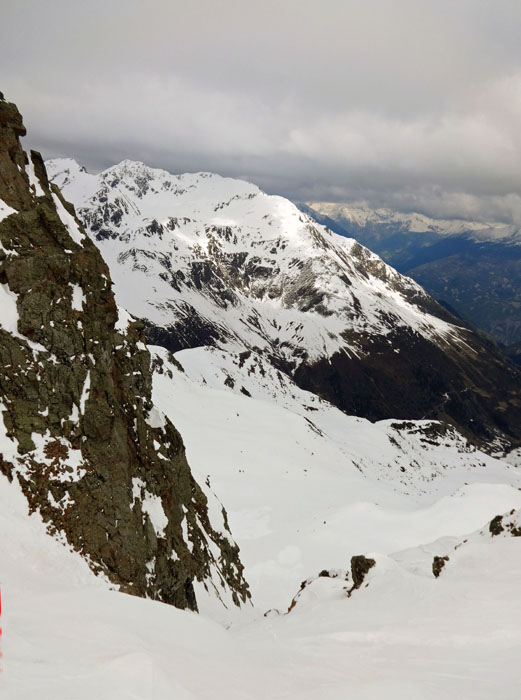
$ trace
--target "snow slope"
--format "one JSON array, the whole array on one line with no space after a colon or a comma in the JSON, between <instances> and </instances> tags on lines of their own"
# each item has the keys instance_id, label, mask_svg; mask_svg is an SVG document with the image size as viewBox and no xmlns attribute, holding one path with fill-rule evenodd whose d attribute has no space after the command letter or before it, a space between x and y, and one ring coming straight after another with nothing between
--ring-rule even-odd
<instances>
[{"instance_id":1,"label":"snow slope","mask_svg":"<svg viewBox=\"0 0 521 700\"><path fill-rule=\"evenodd\" d=\"M214 345L175 352L153 347L153 403L179 427L195 477L224 502L252 591L254 605L241 610L225 609L209 597L199 596L201 615L111 591L108 582L94 577L80 556L47 535L38 515L27 515L27 505L17 486L0 474L0 526L11 535L0 539L0 577L4 607L0 697L12 700L36 696L44 700L107 698L158 699L254 699L433 698L518 698L521 690L517 668L521 644L521 607L518 594L520 538L488 535L487 523L498 514L521 508L520 471L513 452L508 462L480 452L452 428L434 421L370 421L350 416L300 388L267 358L266 348L292 357L301 342L320 355L334 350L336 339L324 336L328 315L310 313L291 349L273 337L302 316L303 283L293 300L281 264L305 255L328 292L321 302L342 315L334 292L335 276L345 262L362 304L367 332L384 333L388 319L369 313L371 300L382 299L398 322L419 323L419 331L459 339L459 330L423 310L387 282L394 273L367 252L345 259L334 246L339 268L326 268L312 241L330 244L322 231L318 237L290 211L274 216L271 226L285 231L274 239L287 243L264 281L257 269L247 291L232 285L236 306L207 281L198 290L193 265L196 234L172 224L176 237L171 259L185 260L191 283L179 288L224 331ZM155 246L165 243L150 220L152 244L118 261L121 243L133 250L130 228L120 239L101 238L105 255L114 247L112 266L122 270L117 285L140 308L150 307L158 320L183 307L171 282L158 277L169 268ZM186 206L199 187L220 202L225 184L220 177L201 175L160 178L169 197L178 185ZM148 187L154 190L154 209L164 192L144 176L138 192L130 193L112 181L107 184L107 198L118 191L120 209L146 206ZM360 589L347 596L350 557L364 553L376 561ZM202 227L199 245L214 250L216 261L228 243L227 222L214 240ZM248 184L236 202L243 221L253 187ZM450 556L438 578L432 575L433 556ZM264 245L257 226L244 238L252 247ZM163 282L168 285L171 307L155 293ZM285 614L304 579L308 581L290 614ZM279 280L275 296L270 299L267 279ZM156 287L150 298L137 287L140 274L145 289ZM243 321L258 308L258 324ZM322 569L339 573L335 578L317 575ZM91 194L99 192L99 181L90 179ZM234 278L229 265L226 280Z\"/></svg>"},{"instance_id":2,"label":"snow slope","mask_svg":"<svg viewBox=\"0 0 521 700\"><path fill-rule=\"evenodd\" d=\"M412 574L389 559L379 558L376 565L384 570L348 600L342 588L323 578L324 590L314 591L287 616L272 617L226 631L206 619L156 603L98 590L70 588L67 592L18 599L4 638L4 671L0 675L0 693L8 700L38 696L41 700L130 698L144 700L244 699L291 698L340 700L346 697L380 700L408 697L486 700L494 696L515 700L521 691L518 669L520 607L517 592L520 571L516 540L509 539L472 547L441 579ZM10 622L20 631L11 639Z\"/></svg>"},{"instance_id":3,"label":"snow slope","mask_svg":"<svg viewBox=\"0 0 521 700\"><path fill-rule=\"evenodd\" d=\"M347 415L296 385L254 354L246 358L208 347L179 352L172 357L165 349L157 347L155 353L153 402L179 426L196 479L209 483L226 505L230 527L240 547L246 577L251 587L254 604L263 610L280 606L281 597L289 600L300 580L325 567L344 568L348 554L375 549L386 554L448 535L461 535L480 526L485 520L512 507L521 507L521 475L515 466L474 449L455 430L444 430L440 423L384 421L374 423Z\"/></svg>"},{"instance_id":4,"label":"snow slope","mask_svg":"<svg viewBox=\"0 0 521 700\"><path fill-rule=\"evenodd\" d=\"M184 613L173 607L110 591L107 583L93 575L81 557L46 534L45 526L37 515L28 516L26 501L15 482L10 483L0 474L0 523L3 536L0 540L0 582L2 586L3 617L2 656L0 660L0 697L4 700L38 697L42 700L68 700L130 698L154 699L175 697L180 699L201 697L201 689L208 695L209 679L200 679L201 657L206 652L206 669L213 682L219 684L219 671L231 688L236 682L230 679L230 663L237 650L225 631L216 624L190 613ZM238 668L235 673L238 683L245 672ZM252 663L244 656L242 665L251 668Z\"/></svg>"},{"instance_id":5,"label":"snow slope","mask_svg":"<svg viewBox=\"0 0 521 700\"><path fill-rule=\"evenodd\" d=\"M520 538L508 537L507 517L502 537L474 535L460 548L466 533L479 529L497 514L521 507L520 479L517 466L480 453L454 432L429 421L373 423L347 415L297 386L258 355L235 354L214 348L187 349L172 356L163 348L152 348L154 375L153 401L180 427L194 475L226 503L230 521L252 589L254 606L242 610L226 609L197 589L201 615L111 591L108 582L93 575L82 558L48 535L38 515L28 516L27 503L16 484L0 479L0 559L3 604L0 697L10 700L35 697L45 700L137 699L142 700L185 700L363 698L488 698L495 695L514 700L520 691L517 661L521 647L521 608L518 594ZM344 580L351 556L365 552L377 562L361 589L346 597L352 581ZM432 558L450 555L438 580L431 575ZM302 580L311 579L290 614L285 614ZM339 578L316 577L322 569L340 571Z\"/></svg>"},{"instance_id":6,"label":"snow slope","mask_svg":"<svg viewBox=\"0 0 521 700\"><path fill-rule=\"evenodd\" d=\"M203 608L200 615L108 590L108 583L94 577L81 557L48 536L38 516L28 516L26 502L15 483L0 475L0 526L9 536L0 538L0 581L4 598L0 698L8 700L37 697L41 700L115 700L273 699L334 700L350 697L375 700L404 698L518 698L521 691L518 660L521 649L521 605L518 592L521 539L509 536L521 521L519 514L503 518L504 531L494 538L485 524L498 513L521 507L517 469L478 452L453 435L435 440L420 422L398 430L387 421L375 425L346 415L286 381L274 382L258 357L241 358L210 348L178 352L173 360L162 348L155 350L154 401L180 423L189 458L199 480L206 479L228 505L232 529L240 545L256 606L223 618L216 608ZM364 551L376 561L360 588L347 597L349 558ZM450 555L438 579L432 575L433 556ZM303 579L310 579L290 614L285 614ZM321 569L337 569L338 578L316 577ZM401 483L386 471L405 473ZM419 463L409 473L412 453ZM269 607L281 612L262 615Z\"/></svg>"}]
</instances>

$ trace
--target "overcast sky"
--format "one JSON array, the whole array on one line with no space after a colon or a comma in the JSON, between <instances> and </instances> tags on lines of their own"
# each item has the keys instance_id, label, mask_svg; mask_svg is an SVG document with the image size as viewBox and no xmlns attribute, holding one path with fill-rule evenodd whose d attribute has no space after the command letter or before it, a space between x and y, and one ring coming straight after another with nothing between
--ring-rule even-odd
<instances>
[{"instance_id":1,"label":"overcast sky","mask_svg":"<svg viewBox=\"0 0 521 700\"><path fill-rule=\"evenodd\" d=\"M185 0L0 0L0 90L21 109L29 132L26 142L48 156L73 156L94 172L128 157L176 172L208 170L252 180L266 190L298 200L350 201L365 200L375 206L386 206L438 215L521 221L521 0L511 0Z\"/></svg>"}]
</instances>

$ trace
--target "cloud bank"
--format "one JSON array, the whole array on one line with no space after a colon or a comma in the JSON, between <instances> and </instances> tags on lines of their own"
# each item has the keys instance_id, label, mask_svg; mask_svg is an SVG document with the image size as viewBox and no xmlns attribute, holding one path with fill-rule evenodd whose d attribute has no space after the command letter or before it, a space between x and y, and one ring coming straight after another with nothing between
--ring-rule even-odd
<instances>
[{"instance_id":1,"label":"cloud bank","mask_svg":"<svg viewBox=\"0 0 521 700\"><path fill-rule=\"evenodd\" d=\"M521 43L518 36L521 23L521 4L517 1L449 0L279 0L253 4L242 0L193 0L189 3L165 0L91 0L87 3L56 0L48 2L0 0L2 61L0 89L24 112L30 145L42 151L45 157L69 155L96 171L128 157L175 172L209 170L254 181L266 190L299 200L360 201L438 216L502 220L521 224Z\"/></svg>"}]
</instances>

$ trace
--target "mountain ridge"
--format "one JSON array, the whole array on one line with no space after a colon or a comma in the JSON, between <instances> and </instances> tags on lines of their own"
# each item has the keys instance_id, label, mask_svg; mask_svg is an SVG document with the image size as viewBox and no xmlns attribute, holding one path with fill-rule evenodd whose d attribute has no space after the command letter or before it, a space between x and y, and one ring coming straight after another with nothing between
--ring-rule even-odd
<instances>
[{"instance_id":1,"label":"mountain ridge","mask_svg":"<svg viewBox=\"0 0 521 700\"><path fill-rule=\"evenodd\" d=\"M402 273L411 276L441 303L450 305L473 325L491 336L515 358L515 346L511 352L507 349L521 340L521 319L519 311L521 300L521 231L514 225L466 221L430 219L422 215L354 207L350 205L323 203L299 204L299 208L341 235L355 237L380 255Z\"/></svg>"},{"instance_id":2,"label":"mountain ridge","mask_svg":"<svg viewBox=\"0 0 521 700\"><path fill-rule=\"evenodd\" d=\"M357 242L334 234L299 211L289 200L264 194L254 185L209 173L174 175L127 160L95 176L84 173L69 161L57 160L47 163L52 177L74 201L88 232L110 264L118 297L146 325L148 339L173 351L204 345L263 352L277 368L292 377L303 388L313 391L347 412L376 420L388 418L409 419L428 418L446 420L480 444L493 443L495 439L517 446L521 437L520 373L491 345L465 328L411 279L402 276ZM146 298L138 289L147 287Z\"/></svg>"},{"instance_id":3,"label":"mountain ridge","mask_svg":"<svg viewBox=\"0 0 521 700\"><path fill-rule=\"evenodd\" d=\"M498 222L484 222L460 218L448 219L431 217L419 212L404 212L388 208L374 208L367 205L363 206L355 203L305 202L298 206L307 207L317 213L327 217L332 221L351 223L361 228L369 224L384 225L398 224L410 233L423 234L431 232L443 236L450 236L466 234L478 242L504 241L513 245L521 245L521 229L514 224L509 224Z\"/></svg>"}]
</instances>

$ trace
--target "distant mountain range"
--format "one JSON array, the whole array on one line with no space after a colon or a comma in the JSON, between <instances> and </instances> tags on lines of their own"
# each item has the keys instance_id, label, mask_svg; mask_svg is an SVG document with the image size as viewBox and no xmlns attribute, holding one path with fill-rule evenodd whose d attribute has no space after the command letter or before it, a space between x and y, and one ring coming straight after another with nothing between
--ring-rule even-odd
<instances>
[{"instance_id":1,"label":"distant mountain range","mask_svg":"<svg viewBox=\"0 0 521 700\"><path fill-rule=\"evenodd\" d=\"M301 209L342 235L353 237L377 253L400 272L413 278L440 302L467 322L491 335L506 349L521 341L521 230L515 226L498 223L485 223L461 220L449 220L433 219L417 213L401 213L386 209L375 209L347 204L316 202L300 205ZM511 347L511 355L515 359L515 348Z\"/></svg>"}]
</instances>

